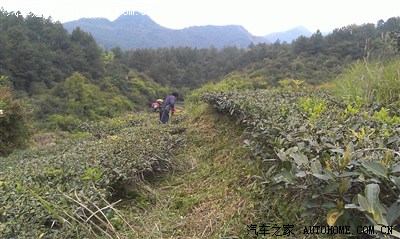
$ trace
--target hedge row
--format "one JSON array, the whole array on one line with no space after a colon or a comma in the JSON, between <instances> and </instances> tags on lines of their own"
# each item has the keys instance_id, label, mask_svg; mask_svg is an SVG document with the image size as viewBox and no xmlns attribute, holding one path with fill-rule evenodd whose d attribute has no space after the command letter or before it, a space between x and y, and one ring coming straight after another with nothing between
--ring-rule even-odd
<instances>
[{"instance_id":1,"label":"hedge row","mask_svg":"<svg viewBox=\"0 0 400 239\"><path fill-rule=\"evenodd\" d=\"M269 191L276 189L285 189L295 198L302 199L303 218L307 216L327 225L351 225L354 230L357 225L377 225L396 226L395 229L400 230L400 171L399 154L400 144L400 131L399 118L395 115L390 114L390 110L380 106L363 107L355 102L345 103L326 92L306 91L288 91L269 90L261 91L232 92L224 94L203 94L200 99L212 105L221 112L231 115L247 127L251 140L246 140L244 144L254 148L254 156L262 158L268 169L262 176Z\"/></svg>"},{"instance_id":2,"label":"hedge row","mask_svg":"<svg viewBox=\"0 0 400 239\"><path fill-rule=\"evenodd\" d=\"M158 125L156 114L151 116L147 115L133 119L114 119L104 123L94 123L81 126L93 135L85 139L73 140L56 145L16 152L8 157L0 159L2 167L0 174L0 198L2 205L0 212L0 238L80 238L97 235L113 238L119 233L118 228L123 222L123 216L118 214L111 199L139 185L142 179L170 169L173 149L183 142L184 136L175 132L183 132L180 125Z\"/></svg>"}]
</instances>

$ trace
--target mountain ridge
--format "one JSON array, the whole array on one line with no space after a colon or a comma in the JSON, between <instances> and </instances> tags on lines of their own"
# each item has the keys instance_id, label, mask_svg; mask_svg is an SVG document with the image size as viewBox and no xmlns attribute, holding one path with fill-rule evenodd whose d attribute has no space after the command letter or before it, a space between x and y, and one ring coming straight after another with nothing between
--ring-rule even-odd
<instances>
[{"instance_id":1,"label":"mountain ridge","mask_svg":"<svg viewBox=\"0 0 400 239\"><path fill-rule=\"evenodd\" d=\"M191 26L181 29L171 29L163 26L157 23L147 15L136 11L129 14L123 14L111 22L106 18L81 18L76 20L63 23L64 27L71 32L78 27L87 32L91 33L98 43L108 50L115 47L119 47L124 50L131 50L143 48L183 47L204 48L215 47L219 49L224 47L235 46L241 48L246 48L252 43L270 43L271 41L264 36L256 36L251 34L242 25L225 25L219 26L213 25Z\"/></svg>"},{"instance_id":2,"label":"mountain ridge","mask_svg":"<svg viewBox=\"0 0 400 239\"><path fill-rule=\"evenodd\" d=\"M264 36L265 39L270 42L275 42L278 40L282 42L285 42L290 43L294 40L298 38L299 36L303 36L308 37L312 35L312 32L302 26L297 26L295 27L285 31L277 32L270 33Z\"/></svg>"},{"instance_id":3,"label":"mountain ridge","mask_svg":"<svg viewBox=\"0 0 400 239\"><path fill-rule=\"evenodd\" d=\"M63 23L64 27L71 32L77 27L92 34L98 43L108 50L115 47L119 47L124 50L132 50L146 48L181 47L204 48L215 47L219 49L226 47L233 46L241 48L247 48L250 44L267 43L271 43L278 40L282 41L290 42L302 35L306 36L310 36L311 32L301 25L283 32L278 32L272 33L262 36L257 36L253 35L241 25L211 25L191 26L180 29L171 29L163 26L152 20L150 16L136 11L122 14L112 22L106 18L81 18L76 20Z\"/></svg>"}]
</instances>

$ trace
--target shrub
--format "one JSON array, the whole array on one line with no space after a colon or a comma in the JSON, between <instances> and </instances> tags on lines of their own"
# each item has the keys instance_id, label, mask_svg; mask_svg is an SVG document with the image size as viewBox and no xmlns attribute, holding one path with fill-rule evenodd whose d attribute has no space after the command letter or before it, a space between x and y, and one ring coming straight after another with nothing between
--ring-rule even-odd
<instances>
[{"instance_id":1,"label":"shrub","mask_svg":"<svg viewBox=\"0 0 400 239\"><path fill-rule=\"evenodd\" d=\"M24 100L16 99L14 98L10 87L6 85L0 85L0 157L8 154L19 148L23 148L27 146L29 142L30 130L28 124L28 115L27 104L22 101ZM4 76L0 82L0 83L5 81Z\"/></svg>"},{"instance_id":2,"label":"shrub","mask_svg":"<svg viewBox=\"0 0 400 239\"><path fill-rule=\"evenodd\" d=\"M0 238L92 238L96 236L103 238L122 238L115 222L120 225L124 218L114 207L113 196L120 196L139 189L143 180L169 170L172 164L172 152L177 145L181 144L183 139L181 125L164 125L158 124L158 116L151 119L148 114L146 118L126 118L112 119L108 122L89 124L82 124L81 128L94 136L70 140L56 145L52 145L16 152L5 158L0 157L2 168L0 175L0 203Z\"/></svg>"},{"instance_id":3,"label":"shrub","mask_svg":"<svg viewBox=\"0 0 400 239\"><path fill-rule=\"evenodd\" d=\"M53 114L48 117L48 120L47 127L52 130L60 130L64 131L73 132L77 130L80 123L79 119L72 115L67 115Z\"/></svg>"},{"instance_id":4,"label":"shrub","mask_svg":"<svg viewBox=\"0 0 400 239\"><path fill-rule=\"evenodd\" d=\"M253 148L255 157L260 158L266 163L266 172L262 175L268 191L279 192L283 190L289 193L287 201L298 200L302 208L302 217L309 222L332 225L350 225L353 229L360 225L400 225L400 205L397 200L400 194L400 166L399 162L400 132L397 127L398 118L389 116L385 107L379 111L368 108L352 108L325 92L314 92L300 91L296 92L267 90L263 91L231 92L224 94L203 94L201 98L222 112L232 115L240 122L246 125L250 138L243 143Z\"/></svg>"}]
</instances>

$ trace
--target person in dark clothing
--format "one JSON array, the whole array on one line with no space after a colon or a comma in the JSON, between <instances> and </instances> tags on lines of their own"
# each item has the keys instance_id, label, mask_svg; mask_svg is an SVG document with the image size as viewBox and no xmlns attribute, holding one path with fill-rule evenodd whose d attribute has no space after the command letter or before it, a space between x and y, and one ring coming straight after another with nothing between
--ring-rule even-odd
<instances>
[{"instance_id":1,"label":"person in dark clothing","mask_svg":"<svg viewBox=\"0 0 400 239\"><path fill-rule=\"evenodd\" d=\"M169 120L169 113L171 110L171 114L174 115L175 111L175 102L178 97L178 93L175 92L168 96L167 96L163 102L160 113L160 122L161 120L162 124L166 124Z\"/></svg>"}]
</instances>

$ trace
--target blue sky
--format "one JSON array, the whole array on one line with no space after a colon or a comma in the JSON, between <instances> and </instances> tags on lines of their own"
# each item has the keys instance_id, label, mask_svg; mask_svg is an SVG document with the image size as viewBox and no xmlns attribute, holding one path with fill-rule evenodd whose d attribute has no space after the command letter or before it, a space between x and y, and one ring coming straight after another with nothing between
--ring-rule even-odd
<instances>
[{"instance_id":1,"label":"blue sky","mask_svg":"<svg viewBox=\"0 0 400 239\"><path fill-rule=\"evenodd\" d=\"M400 0L200 0L82 0L1 0L0 5L7 11L15 11L20 10L24 15L29 12L47 17L51 16L56 21L64 22L86 17L103 17L113 21L125 11L138 11L147 15L162 26L174 29L180 29L191 26L208 25L226 25L230 24L241 25L254 35L262 36L273 32L284 31L300 25L314 32L318 29L322 32L327 32L337 28L353 24L374 23L381 19L385 21L391 17L400 16Z\"/></svg>"}]
</instances>

